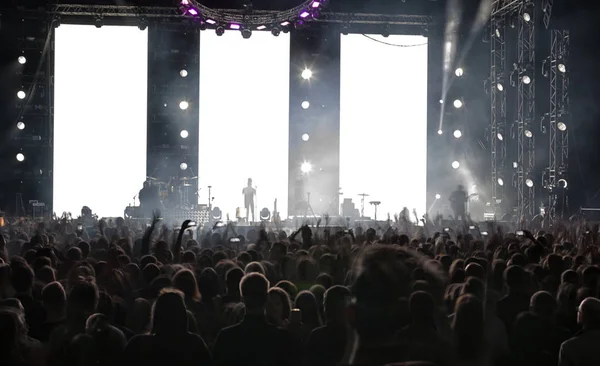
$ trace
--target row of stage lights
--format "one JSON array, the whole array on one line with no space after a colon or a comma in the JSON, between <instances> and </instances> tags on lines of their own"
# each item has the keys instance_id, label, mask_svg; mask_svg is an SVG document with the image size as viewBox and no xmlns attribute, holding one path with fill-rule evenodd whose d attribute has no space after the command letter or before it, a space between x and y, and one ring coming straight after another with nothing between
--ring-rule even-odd
<instances>
[{"instance_id":1,"label":"row of stage lights","mask_svg":"<svg viewBox=\"0 0 600 366\"><path fill-rule=\"evenodd\" d=\"M288 33L291 26L299 27L309 20L319 18L321 10L326 0L314 0L308 3L306 7L299 12L297 18L284 20L275 24L261 24L250 26L239 23L204 17L199 8L193 6L190 0L183 0L179 3L182 14L198 19L200 23L200 29L204 30L209 27L215 27L215 31L218 36L222 36L226 29L239 31L244 39L250 38L253 30L264 31L270 29L273 36L279 36L281 32Z\"/></svg>"}]
</instances>

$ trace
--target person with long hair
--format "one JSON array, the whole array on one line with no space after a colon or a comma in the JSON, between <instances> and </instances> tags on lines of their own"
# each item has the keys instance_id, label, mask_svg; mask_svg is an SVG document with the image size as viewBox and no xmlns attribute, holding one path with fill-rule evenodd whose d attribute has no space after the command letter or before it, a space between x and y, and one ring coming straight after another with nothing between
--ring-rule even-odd
<instances>
[{"instance_id":1,"label":"person with long hair","mask_svg":"<svg viewBox=\"0 0 600 366\"><path fill-rule=\"evenodd\" d=\"M455 314L452 326L454 333L454 344L457 361L457 365L480 365L484 360L484 310L482 302L476 297L470 294L466 294L459 297L456 303Z\"/></svg>"},{"instance_id":2,"label":"person with long hair","mask_svg":"<svg viewBox=\"0 0 600 366\"><path fill-rule=\"evenodd\" d=\"M123 364L130 366L177 365L181 366L194 365L211 365L212 361L210 353L203 339L197 334L188 332L188 316L182 291L172 289L163 289L155 303L152 310L152 329L150 334L144 335L138 335L132 338L125 349L123 357Z\"/></svg>"}]
</instances>

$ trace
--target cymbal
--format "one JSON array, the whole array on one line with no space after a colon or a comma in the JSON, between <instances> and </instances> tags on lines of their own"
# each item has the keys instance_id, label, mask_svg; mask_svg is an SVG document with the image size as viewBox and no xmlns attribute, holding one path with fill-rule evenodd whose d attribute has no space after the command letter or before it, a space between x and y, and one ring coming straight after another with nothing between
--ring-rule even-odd
<instances>
[{"instance_id":1,"label":"cymbal","mask_svg":"<svg viewBox=\"0 0 600 366\"><path fill-rule=\"evenodd\" d=\"M197 176L196 176L194 177L183 177L179 179L183 181L194 180L198 178Z\"/></svg>"},{"instance_id":2,"label":"cymbal","mask_svg":"<svg viewBox=\"0 0 600 366\"><path fill-rule=\"evenodd\" d=\"M360 196L365 197L369 196L369 194L363 193L357 195Z\"/></svg>"},{"instance_id":3,"label":"cymbal","mask_svg":"<svg viewBox=\"0 0 600 366\"><path fill-rule=\"evenodd\" d=\"M373 205L377 205L381 204L381 201L370 201L369 204Z\"/></svg>"},{"instance_id":4,"label":"cymbal","mask_svg":"<svg viewBox=\"0 0 600 366\"><path fill-rule=\"evenodd\" d=\"M153 177L147 176L146 178L147 180L151 180L155 181L158 179Z\"/></svg>"}]
</instances>

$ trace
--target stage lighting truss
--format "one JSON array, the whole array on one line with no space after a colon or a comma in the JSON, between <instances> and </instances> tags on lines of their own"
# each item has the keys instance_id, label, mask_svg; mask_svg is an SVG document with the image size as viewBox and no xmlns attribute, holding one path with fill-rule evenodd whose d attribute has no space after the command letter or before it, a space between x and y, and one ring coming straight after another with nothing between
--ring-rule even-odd
<instances>
[{"instance_id":1,"label":"stage lighting truss","mask_svg":"<svg viewBox=\"0 0 600 366\"><path fill-rule=\"evenodd\" d=\"M222 27L226 29L239 30L244 38L250 38L253 30L270 30L274 36L278 36L280 31L287 32L293 27L303 25L308 21L316 19L320 16L322 9L328 0L305 0L299 5L293 8L277 12L254 10L251 5L244 6L244 9L233 9L229 10L221 9L213 9L201 4L199 0L181 0L179 8L180 14L193 18L207 27L217 28Z\"/></svg>"}]
</instances>

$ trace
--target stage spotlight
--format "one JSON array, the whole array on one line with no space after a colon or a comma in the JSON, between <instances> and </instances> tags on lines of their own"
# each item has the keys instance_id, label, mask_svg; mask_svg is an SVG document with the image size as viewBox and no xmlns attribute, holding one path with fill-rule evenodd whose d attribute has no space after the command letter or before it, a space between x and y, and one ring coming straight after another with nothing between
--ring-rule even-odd
<instances>
[{"instance_id":1,"label":"stage spotlight","mask_svg":"<svg viewBox=\"0 0 600 366\"><path fill-rule=\"evenodd\" d=\"M453 133L453 136L458 139L459 138L462 136L462 132L461 131L457 129L457 131L456 129Z\"/></svg>"},{"instance_id":2,"label":"stage spotlight","mask_svg":"<svg viewBox=\"0 0 600 366\"><path fill-rule=\"evenodd\" d=\"M303 79L308 80L312 77L312 72L311 70L306 68L302 71L301 76Z\"/></svg>"},{"instance_id":3,"label":"stage spotlight","mask_svg":"<svg viewBox=\"0 0 600 366\"><path fill-rule=\"evenodd\" d=\"M301 164L300 169L302 173L306 174L310 173L312 169L312 165L308 162L307 163L306 161Z\"/></svg>"},{"instance_id":4,"label":"stage spotlight","mask_svg":"<svg viewBox=\"0 0 600 366\"><path fill-rule=\"evenodd\" d=\"M24 130L25 127L25 123L21 121L17 122L17 129L22 130Z\"/></svg>"},{"instance_id":5,"label":"stage spotlight","mask_svg":"<svg viewBox=\"0 0 600 366\"><path fill-rule=\"evenodd\" d=\"M185 78L186 77L188 76L188 71L186 69L182 69L180 72L180 76Z\"/></svg>"},{"instance_id":6,"label":"stage spotlight","mask_svg":"<svg viewBox=\"0 0 600 366\"><path fill-rule=\"evenodd\" d=\"M504 89L503 84L501 83L497 83L497 85L496 86L499 91L503 91Z\"/></svg>"},{"instance_id":7,"label":"stage spotlight","mask_svg":"<svg viewBox=\"0 0 600 366\"><path fill-rule=\"evenodd\" d=\"M566 124L562 122L558 122L557 124L557 128L561 131L565 131L567 128Z\"/></svg>"},{"instance_id":8,"label":"stage spotlight","mask_svg":"<svg viewBox=\"0 0 600 366\"><path fill-rule=\"evenodd\" d=\"M188 166L187 163L183 162L182 162L179 167L181 167L179 168L183 171L187 170Z\"/></svg>"},{"instance_id":9,"label":"stage spotlight","mask_svg":"<svg viewBox=\"0 0 600 366\"><path fill-rule=\"evenodd\" d=\"M463 105L462 101L459 99L455 99L453 103L454 107L458 109L462 107Z\"/></svg>"},{"instance_id":10,"label":"stage spotlight","mask_svg":"<svg viewBox=\"0 0 600 366\"><path fill-rule=\"evenodd\" d=\"M458 67L455 71L455 75L458 77L461 77L462 76L464 71L463 70L460 66L459 69Z\"/></svg>"},{"instance_id":11,"label":"stage spotlight","mask_svg":"<svg viewBox=\"0 0 600 366\"><path fill-rule=\"evenodd\" d=\"M566 66L564 64L560 63L559 65L558 63L558 69L561 73L565 73L566 71Z\"/></svg>"},{"instance_id":12,"label":"stage spotlight","mask_svg":"<svg viewBox=\"0 0 600 366\"><path fill-rule=\"evenodd\" d=\"M24 91L20 90L19 92L18 90L17 97L22 100L23 99L25 99L26 95L26 93Z\"/></svg>"},{"instance_id":13,"label":"stage spotlight","mask_svg":"<svg viewBox=\"0 0 600 366\"><path fill-rule=\"evenodd\" d=\"M312 8L318 8L321 4L321 2L319 1L313 1L313 3L311 5Z\"/></svg>"},{"instance_id":14,"label":"stage spotlight","mask_svg":"<svg viewBox=\"0 0 600 366\"><path fill-rule=\"evenodd\" d=\"M300 18L304 19L310 16L310 13L308 11L304 10L305 11L302 11L299 15Z\"/></svg>"},{"instance_id":15,"label":"stage spotlight","mask_svg":"<svg viewBox=\"0 0 600 366\"><path fill-rule=\"evenodd\" d=\"M533 180L528 178L528 179L525 180L525 182L526 186L530 188L534 186L534 184Z\"/></svg>"},{"instance_id":16,"label":"stage spotlight","mask_svg":"<svg viewBox=\"0 0 600 366\"><path fill-rule=\"evenodd\" d=\"M531 79L528 75L524 75L522 78L523 83L527 85L531 83Z\"/></svg>"},{"instance_id":17,"label":"stage spotlight","mask_svg":"<svg viewBox=\"0 0 600 366\"><path fill-rule=\"evenodd\" d=\"M460 163L457 161L453 161L451 165L453 169L458 169L460 167Z\"/></svg>"},{"instance_id":18,"label":"stage spotlight","mask_svg":"<svg viewBox=\"0 0 600 366\"><path fill-rule=\"evenodd\" d=\"M221 36L223 35L225 31L224 27L220 26L218 26L215 30L217 36Z\"/></svg>"},{"instance_id":19,"label":"stage spotlight","mask_svg":"<svg viewBox=\"0 0 600 366\"><path fill-rule=\"evenodd\" d=\"M444 132L440 129L437 131L438 135L442 135L443 133Z\"/></svg>"},{"instance_id":20,"label":"stage spotlight","mask_svg":"<svg viewBox=\"0 0 600 366\"><path fill-rule=\"evenodd\" d=\"M497 133L497 136L496 136L499 141L503 141L503 135L501 133Z\"/></svg>"},{"instance_id":21,"label":"stage spotlight","mask_svg":"<svg viewBox=\"0 0 600 366\"><path fill-rule=\"evenodd\" d=\"M181 5L189 5L189 0L182 0L181 3Z\"/></svg>"},{"instance_id":22,"label":"stage spotlight","mask_svg":"<svg viewBox=\"0 0 600 366\"><path fill-rule=\"evenodd\" d=\"M568 184L567 180L563 178L559 179L557 183L558 183L558 187L561 188L567 188Z\"/></svg>"},{"instance_id":23,"label":"stage spotlight","mask_svg":"<svg viewBox=\"0 0 600 366\"><path fill-rule=\"evenodd\" d=\"M103 25L103 20L102 16L98 15L99 16L96 16L94 20L94 24L96 28L101 28Z\"/></svg>"},{"instance_id":24,"label":"stage spotlight","mask_svg":"<svg viewBox=\"0 0 600 366\"><path fill-rule=\"evenodd\" d=\"M23 153L18 153L16 156L17 161L22 162L25 160L25 157Z\"/></svg>"},{"instance_id":25,"label":"stage spotlight","mask_svg":"<svg viewBox=\"0 0 600 366\"><path fill-rule=\"evenodd\" d=\"M523 18L525 22L529 22L531 19L531 17L529 13L526 12L523 14Z\"/></svg>"},{"instance_id":26,"label":"stage spotlight","mask_svg":"<svg viewBox=\"0 0 600 366\"><path fill-rule=\"evenodd\" d=\"M207 24L214 25L216 24L216 21L212 19L208 18L210 19L206 19L205 21Z\"/></svg>"},{"instance_id":27,"label":"stage spotlight","mask_svg":"<svg viewBox=\"0 0 600 366\"><path fill-rule=\"evenodd\" d=\"M498 178L497 181L498 185L503 186L504 184L503 180L502 178Z\"/></svg>"},{"instance_id":28,"label":"stage spotlight","mask_svg":"<svg viewBox=\"0 0 600 366\"><path fill-rule=\"evenodd\" d=\"M189 132L187 130L183 129L184 130L181 130L180 134L181 138L185 139L189 136Z\"/></svg>"},{"instance_id":29,"label":"stage spotlight","mask_svg":"<svg viewBox=\"0 0 600 366\"><path fill-rule=\"evenodd\" d=\"M531 131L530 130L526 130L525 129L524 134L527 138L532 138L533 135Z\"/></svg>"},{"instance_id":30,"label":"stage spotlight","mask_svg":"<svg viewBox=\"0 0 600 366\"><path fill-rule=\"evenodd\" d=\"M186 101L181 101L179 105L180 109L183 110L184 110L188 109L189 105L190 104Z\"/></svg>"},{"instance_id":31,"label":"stage spotlight","mask_svg":"<svg viewBox=\"0 0 600 366\"><path fill-rule=\"evenodd\" d=\"M443 104L444 102L443 98L442 100L441 98L439 101L440 104Z\"/></svg>"},{"instance_id":32,"label":"stage spotlight","mask_svg":"<svg viewBox=\"0 0 600 366\"><path fill-rule=\"evenodd\" d=\"M252 33L252 31L250 29L244 28L241 32L243 38L245 39L249 39L251 37Z\"/></svg>"},{"instance_id":33,"label":"stage spotlight","mask_svg":"<svg viewBox=\"0 0 600 366\"><path fill-rule=\"evenodd\" d=\"M309 140L310 138L309 134L305 133L301 135L301 137L304 142L305 140L305 142Z\"/></svg>"},{"instance_id":34,"label":"stage spotlight","mask_svg":"<svg viewBox=\"0 0 600 366\"><path fill-rule=\"evenodd\" d=\"M512 165L514 169L517 169L518 167L518 163L517 162L513 162Z\"/></svg>"},{"instance_id":35,"label":"stage spotlight","mask_svg":"<svg viewBox=\"0 0 600 366\"><path fill-rule=\"evenodd\" d=\"M260 217L261 221L266 221L270 220L270 216L271 217L269 209L265 207L260 212Z\"/></svg>"},{"instance_id":36,"label":"stage spotlight","mask_svg":"<svg viewBox=\"0 0 600 366\"><path fill-rule=\"evenodd\" d=\"M217 206L213 208L211 213L212 219L216 221L216 220L220 220L222 217L222 213L221 209Z\"/></svg>"},{"instance_id":37,"label":"stage spotlight","mask_svg":"<svg viewBox=\"0 0 600 366\"><path fill-rule=\"evenodd\" d=\"M441 198L441 195L438 193L435 194L435 199L438 200Z\"/></svg>"},{"instance_id":38,"label":"stage spotlight","mask_svg":"<svg viewBox=\"0 0 600 366\"><path fill-rule=\"evenodd\" d=\"M304 109L308 109L310 106L310 102L308 101L304 101L301 103L301 107Z\"/></svg>"},{"instance_id":39,"label":"stage spotlight","mask_svg":"<svg viewBox=\"0 0 600 366\"><path fill-rule=\"evenodd\" d=\"M189 10L188 8L188 13L193 16L197 16L199 14L198 10L197 10L194 8L190 8Z\"/></svg>"},{"instance_id":40,"label":"stage spotlight","mask_svg":"<svg viewBox=\"0 0 600 366\"><path fill-rule=\"evenodd\" d=\"M257 26L256 29L259 30L264 30L268 27L265 25L259 25L261 26Z\"/></svg>"},{"instance_id":41,"label":"stage spotlight","mask_svg":"<svg viewBox=\"0 0 600 366\"><path fill-rule=\"evenodd\" d=\"M235 30L239 30L241 27L241 25L236 23L231 23L229 26L230 29Z\"/></svg>"},{"instance_id":42,"label":"stage spotlight","mask_svg":"<svg viewBox=\"0 0 600 366\"><path fill-rule=\"evenodd\" d=\"M23 63L24 65L27 61L25 56L19 56L18 59L19 64L23 65Z\"/></svg>"},{"instance_id":43,"label":"stage spotlight","mask_svg":"<svg viewBox=\"0 0 600 366\"><path fill-rule=\"evenodd\" d=\"M500 38L501 36L500 30L497 28L496 27L495 32L496 37Z\"/></svg>"}]
</instances>

